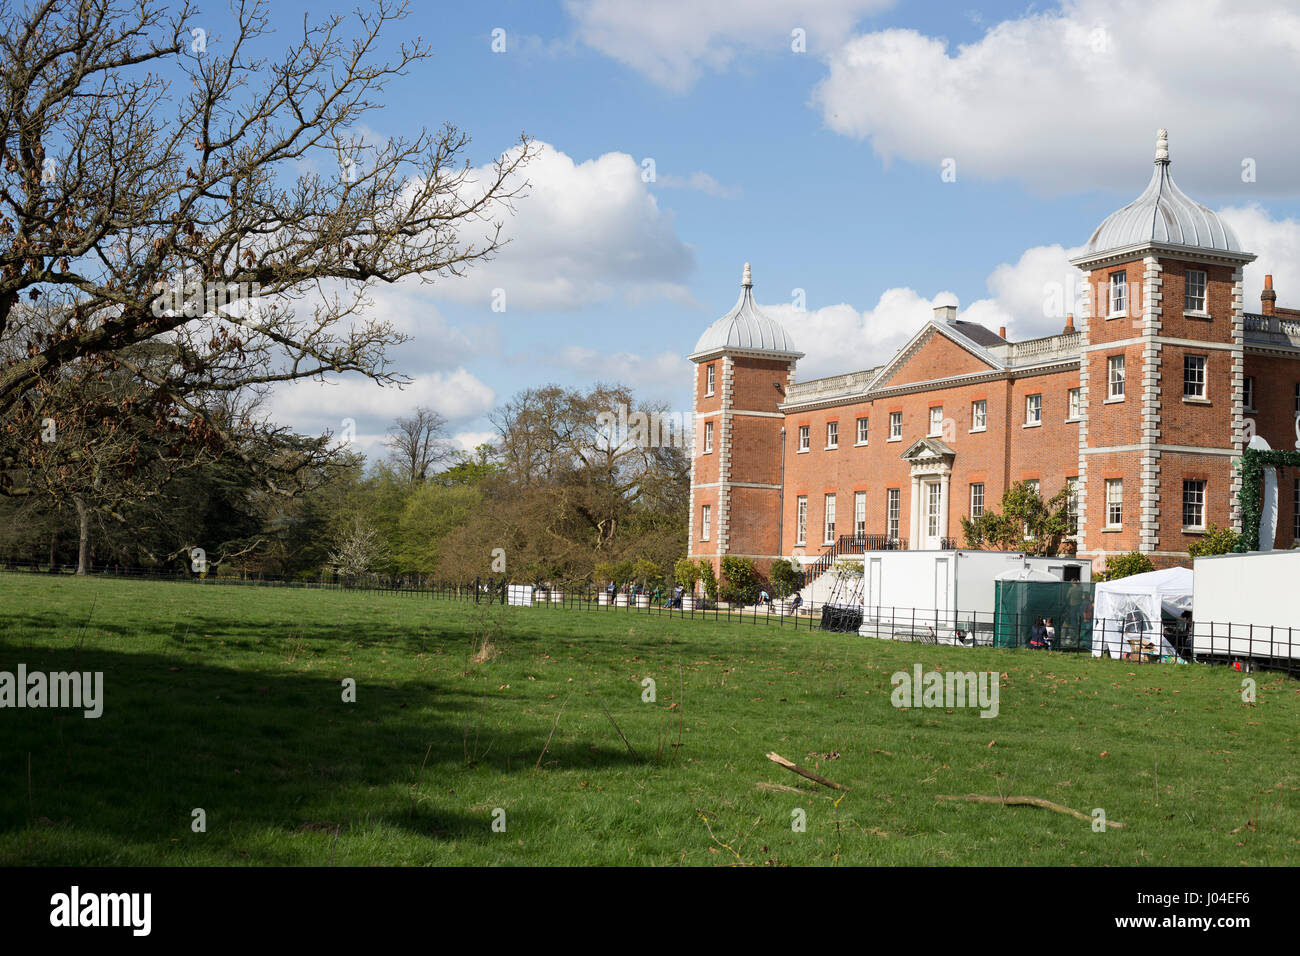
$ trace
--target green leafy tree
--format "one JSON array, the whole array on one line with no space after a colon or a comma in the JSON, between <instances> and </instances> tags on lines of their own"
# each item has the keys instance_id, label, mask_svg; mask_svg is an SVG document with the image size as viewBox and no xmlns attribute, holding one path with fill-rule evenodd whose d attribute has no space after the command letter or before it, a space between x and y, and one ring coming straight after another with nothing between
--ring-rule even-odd
<instances>
[{"instance_id":1,"label":"green leafy tree","mask_svg":"<svg viewBox=\"0 0 1300 956\"><path fill-rule=\"evenodd\" d=\"M684 588L687 593L693 593L696 583L700 578L700 567L696 562L688 558L681 558L674 564L674 578L676 583Z\"/></svg>"},{"instance_id":2,"label":"green leafy tree","mask_svg":"<svg viewBox=\"0 0 1300 956\"><path fill-rule=\"evenodd\" d=\"M1099 576L1100 580L1112 581L1156 570L1149 556L1136 552L1129 552L1122 554L1111 555L1107 557L1105 571Z\"/></svg>"},{"instance_id":3,"label":"green leafy tree","mask_svg":"<svg viewBox=\"0 0 1300 956\"><path fill-rule=\"evenodd\" d=\"M658 564L642 557L634 562L631 577L636 581L644 586L648 587L660 582L662 578L662 571Z\"/></svg>"},{"instance_id":4,"label":"green leafy tree","mask_svg":"<svg viewBox=\"0 0 1300 956\"><path fill-rule=\"evenodd\" d=\"M1031 483L1024 481L1012 484L1003 494L1000 513L990 509L974 520L963 515L961 524L967 547L974 549L986 547L995 550L1019 550L1036 555L1053 556L1059 553L1063 539L1073 530L1070 512L1071 497L1069 486L1065 486L1050 499L1044 500Z\"/></svg>"},{"instance_id":5,"label":"green leafy tree","mask_svg":"<svg viewBox=\"0 0 1300 956\"><path fill-rule=\"evenodd\" d=\"M801 572L797 570L789 560L779 559L773 562L769 574L770 579L778 594L787 595L794 591L802 584L803 576Z\"/></svg>"},{"instance_id":6,"label":"green leafy tree","mask_svg":"<svg viewBox=\"0 0 1300 956\"><path fill-rule=\"evenodd\" d=\"M733 556L724 556L721 561L721 567L724 579L723 598L730 602L742 604L754 603L757 599L759 584L759 577L752 559Z\"/></svg>"},{"instance_id":7,"label":"green leafy tree","mask_svg":"<svg viewBox=\"0 0 1300 956\"><path fill-rule=\"evenodd\" d=\"M633 579L634 575L634 564L629 560L621 560L613 564L611 570L612 579L619 585L625 584Z\"/></svg>"},{"instance_id":8,"label":"green leafy tree","mask_svg":"<svg viewBox=\"0 0 1300 956\"><path fill-rule=\"evenodd\" d=\"M719 586L717 577L711 562L707 559L700 559L698 563L700 572L699 578L702 583L706 598L712 601L718 600Z\"/></svg>"},{"instance_id":9,"label":"green leafy tree","mask_svg":"<svg viewBox=\"0 0 1300 956\"><path fill-rule=\"evenodd\" d=\"M1204 534L1190 545L1188 551L1190 557L1218 555L1230 553L1236 550L1240 536L1237 532L1210 524L1206 529Z\"/></svg>"}]
</instances>

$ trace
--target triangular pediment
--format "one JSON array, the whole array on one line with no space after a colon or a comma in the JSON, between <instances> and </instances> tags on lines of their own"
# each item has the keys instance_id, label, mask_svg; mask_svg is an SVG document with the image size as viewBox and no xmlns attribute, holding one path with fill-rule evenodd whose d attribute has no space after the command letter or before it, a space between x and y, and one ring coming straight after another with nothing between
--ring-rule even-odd
<instances>
[{"instance_id":1,"label":"triangular pediment","mask_svg":"<svg viewBox=\"0 0 1300 956\"><path fill-rule=\"evenodd\" d=\"M909 341L880 372L870 384L870 390L898 387L916 383L933 381L951 377L995 371L1002 367L990 353L958 332L946 327L941 322L929 322L912 337Z\"/></svg>"},{"instance_id":2,"label":"triangular pediment","mask_svg":"<svg viewBox=\"0 0 1300 956\"><path fill-rule=\"evenodd\" d=\"M901 459L907 461L914 461L932 459L950 458L955 456L955 450L940 440L928 437L917 440L901 455Z\"/></svg>"}]
</instances>

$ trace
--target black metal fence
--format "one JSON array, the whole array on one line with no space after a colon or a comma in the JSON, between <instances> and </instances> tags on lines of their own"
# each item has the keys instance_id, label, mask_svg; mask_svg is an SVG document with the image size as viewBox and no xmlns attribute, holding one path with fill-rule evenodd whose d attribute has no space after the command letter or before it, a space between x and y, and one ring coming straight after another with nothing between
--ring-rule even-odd
<instances>
[{"instance_id":1,"label":"black metal fence","mask_svg":"<svg viewBox=\"0 0 1300 956\"><path fill-rule=\"evenodd\" d=\"M168 581L208 586L271 587L387 594L400 597L523 606L543 610L574 610L698 621L720 621L843 632L937 645L1027 648L1048 652L1089 653L1140 663L1187 663L1192 661L1226 663L1246 672L1262 667L1300 675L1300 629L1199 621L1158 624L1127 618L1123 620L1090 619L1077 626L1038 627L1041 619L1022 614L873 606L834 603L794 605L789 599L739 607L687 597L675 602L670 591L631 593L581 586L562 589L512 584L504 578L481 578L467 582L422 582L418 585L378 580L338 583L120 570L98 572L91 577ZM18 573L69 573L44 567L8 565L0 570Z\"/></svg>"}]
</instances>

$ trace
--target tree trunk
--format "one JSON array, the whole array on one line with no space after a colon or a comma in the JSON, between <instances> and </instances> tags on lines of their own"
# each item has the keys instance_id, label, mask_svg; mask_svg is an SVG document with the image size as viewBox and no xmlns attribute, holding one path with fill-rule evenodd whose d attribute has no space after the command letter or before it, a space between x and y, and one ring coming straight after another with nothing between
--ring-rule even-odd
<instances>
[{"instance_id":1,"label":"tree trunk","mask_svg":"<svg viewBox=\"0 0 1300 956\"><path fill-rule=\"evenodd\" d=\"M52 528L50 536L49 559L49 570L52 574L55 571L56 563L57 528Z\"/></svg>"},{"instance_id":2,"label":"tree trunk","mask_svg":"<svg viewBox=\"0 0 1300 956\"><path fill-rule=\"evenodd\" d=\"M90 510L83 499L79 497L74 499L78 515L79 527L79 538L77 575L87 575L89 571L90 517Z\"/></svg>"}]
</instances>

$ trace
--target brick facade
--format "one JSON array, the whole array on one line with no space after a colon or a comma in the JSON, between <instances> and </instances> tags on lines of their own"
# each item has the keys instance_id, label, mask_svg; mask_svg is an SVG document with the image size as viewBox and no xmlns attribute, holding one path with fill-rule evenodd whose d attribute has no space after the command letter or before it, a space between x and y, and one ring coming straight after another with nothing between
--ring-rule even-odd
<instances>
[{"instance_id":1,"label":"brick facade","mask_svg":"<svg viewBox=\"0 0 1300 956\"><path fill-rule=\"evenodd\" d=\"M1119 271L1131 291L1124 314L1085 316L1058 336L1016 343L946 315L926 324L902 350L877 370L797 384L794 360L722 354L696 364L696 443L692 482L691 555L719 561L724 553L752 557L763 568L778 556L810 560L829 549L825 529L828 496L834 496L834 535L890 535L913 547L939 546L939 537L961 541L961 517L971 515L974 486L979 486L985 508L1000 508L1002 493L1016 481L1036 480L1045 498L1074 480L1080 517L1077 551L1102 566L1108 554L1141 550L1160 567L1187 562L1187 548L1208 525L1232 526L1237 522L1235 464L1251 428L1278 448L1294 447L1300 384L1300 327L1294 344L1259 346L1244 332L1240 267L1149 255L1116 265L1105 264L1086 273L1094 288ZM1296 532L1295 475L1280 476L1278 546L1290 547ZM952 450L941 469L920 473L902 454L927 437ZM1206 272L1206 315L1183 314L1187 270ZM1201 526L1184 525L1185 482L1202 482L1203 503ZM1186 357L1203 360L1204 395L1185 395ZM1118 481L1122 515L1117 527L1108 518L1107 481ZM1110 358L1124 358L1124 394L1112 396ZM931 500L946 505L933 538L927 510ZM1255 408L1243 408L1245 379L1254 379ZM890 528L889 490L898 491L897 529ZM703 452L704 422L714 422L713 449ZM701 539L702 508L710 507L710 540ZM707 395L707 367L715 366L715 392ZM897 437L891 437L891 415L901 415ZM830 423L837 426L837 442L827 444ZM862 525L857 522L858 495L865 503ZM859 441L859 419L866 419L866 441ZM804 504L804 538L799 535L801 500ZM976 403L982 403L982 427L976 426Z\"/></svg>"}]
</instances>

